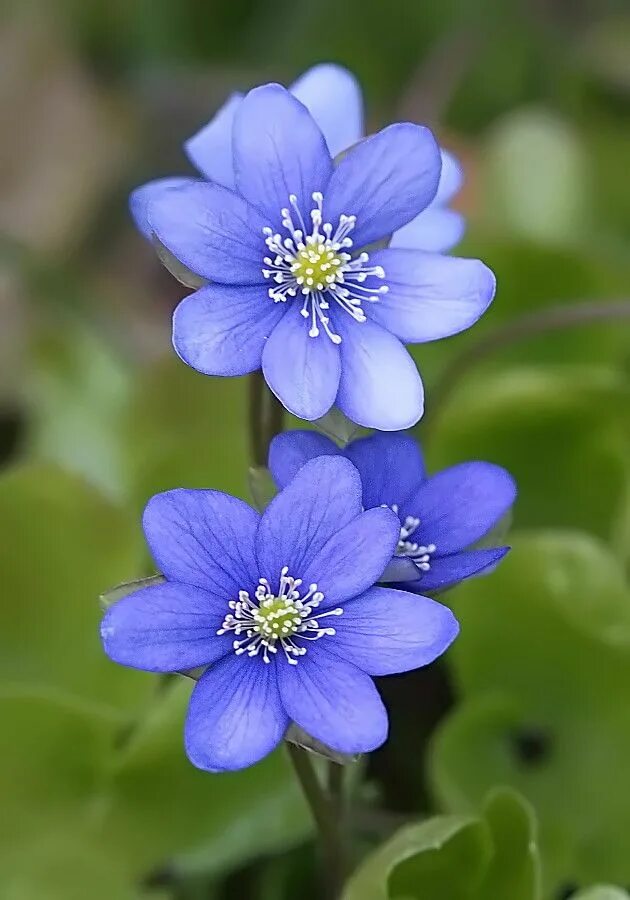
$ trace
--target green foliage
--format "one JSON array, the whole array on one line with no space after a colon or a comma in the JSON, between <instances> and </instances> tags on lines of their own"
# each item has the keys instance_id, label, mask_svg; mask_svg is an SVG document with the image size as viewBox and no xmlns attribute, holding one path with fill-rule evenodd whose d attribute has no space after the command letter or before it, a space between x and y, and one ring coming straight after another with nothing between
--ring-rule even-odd
<instances>
[{"instance_id":1,"label":"green foliage","mask_svg":"<svg viewBox=\"0 0 630 900\"><path fill-rule=\"evenodd\" d=\"M6 600L0 607L0 675L7 683L40 684L63 690L86 700L123 710L134 709L147 695L152 683L150 677L126 672L103 657L98 630L101 613L95 600L104 588L137 575L142 559L142 536L133 517L103 498L94 488L52 466L31 465L8 472L0 480L0 563Z\"/></svg>"},{"instance_id":2,"label":"green foliage","mask_svg":"<svg viewBox=\"0 0 630 900\"><path fill-rule=\"evenodd\" d=\"M140 509L154 493L178 487L215 487L250 500L247 484L248 448L244 425L247 415L246 378L208 378L188 368L173 354L142 374L135 384L126 421L125 445L132 499Z\"/></svg>"},{"instance_id":3,"label":"green foliage","mask_svg":"<svg viewBox=\"0 0 630 900\"><path fill-rule=\"evenodd\" d=\"M532 108L509 113L491 132L483 161L486 193L489 199L488 215L494 217L496 227L504 226L511 233L552 245L582 239L588 226L589 185L588 176L588 160L579 137L568 123L549 110Z\"/></svg>"},{"instance_id":4,"label":"green foliage","mask_svg":"<svg viewBox=\"0 0 630 900\"><path fill-rule=\"evenodd\" d=\"M0 696L4 727L0 739L0 779L4 814L0 832L0 895L28 900L48 900L48 894L38 893L47 879L52 878L51 898L82 898L94 879L96 896L116 900L134 897L144 876L169 861L176 878L190 872L219 873L256 855L300 842L309 833L308 819L282 753L277 753L247 772L213 776L194 769L183 755L182 728L189 687L182 679L155 699L145 718L129 731L117 717L45 689L33 687L17 688Z\"/></svg>"},{"instance_id":5,"label":"green foliage","mask_svg":"<svg viewBox=\"0 0 630 900\"><path fill-rule=\"evenodd\" d=\"M437 794L448 809L473 809L488 789L497 782L512 785L531 801L539 815L543 869L548 889L565 882L582 882L608 876L626 883L630 878L624 825L630 780L623 781L630 747L630 727L618 697L630 690L630 593L621 567L603 544L578 532L540 532L514 538L512 552L490 580L471 580L453 594L454 608L463 628L452 655L461 703L439 731L432 753L432 781Z\"/></svg>"},{"instance_id":6,"label":"green foliage","mask_svg":"<svg viewBox=\"0 0 630 900\"><path fill-rule=\"evenodd\" d=\"M114 757L109 775L110 808L106 817L105 830L118 851L139 871L145 870L165 859L171 860L175 871L213 873L227 869L265 852L299 843L309 833L308 817L283 752L278 751L254 767L241 772L212 775L196 770L184 756L182 735L186 708L193 682L178 678L162 696L132 734L123 750Z\"/></svg>"},{"instance_id":7,"label":"green foliage","mask_svg":"<svg viewBox=\"0 0 630 900\"><path fill-rule=\"evenodd\" d=\"M581 527L614 542L628 502L630 435L628 414L630 394L626 377L604 367L556 366L533 366L503 369L500 378L491 375L466 377L448 403L437 412L427 438L428 459L435 469L468 459L486 459L504 465L515 477L520 490L515 508L514 522L517 527ZM583 477L587 473L597 473L595 477Z\"/></svg>"},{"instance_id":8,"label":"green foliage","mask_svg":"<svg viewBox=\"0 0 630 900\"><path fill-rule=\"evenodd\" d=\"M402 829L366 859L348 883L343 900L441 900L446 897L453 900L535 900L539 898L539 865L535 839L535 822L529 806L513 791L499 789L490 793L484 802L481 816L465 815L440 816Z\"/></svg>"},{"instance_id":9,"label":"green foliage","mask_svg":"<svg viewBox=\"0 0 630 900\"><path fill-rule=\"evenodd\" d=\"M33 342L32 363L27 382L30 412L27 452L37 459L56 464L82 475L91 482L116 498L124 496L123 473L124 466L120 435L121 416L128 397L131 373L119 358L95 333L68 316L65 327L61 329L48 328Z\"/></svg>"}]
</instances>

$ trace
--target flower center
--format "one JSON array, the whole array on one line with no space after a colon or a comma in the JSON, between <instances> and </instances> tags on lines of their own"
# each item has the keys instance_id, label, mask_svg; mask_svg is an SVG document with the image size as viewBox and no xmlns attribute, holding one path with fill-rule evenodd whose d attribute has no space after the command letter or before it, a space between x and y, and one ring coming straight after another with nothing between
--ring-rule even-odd
<instances>
[{"instance_id":1,"label":"flower center","mask_svg":"<svg viewBox=\"0 0 630 900\"><path fill-rule=\"evenodd\" d=\"M285 565L281 571L278 592L274 594L267 579L260 578L252 600L247 591L239 591L239 600L228 602L231 612L227 614L217 635L233 632L237 637L244 634L244 638L232 642L236 655L258 656L261 652L264 663L269 663L279 644L289 664L297 665L299 657L304 656L308 649L300 642L317 640L325 635L335 635L335 629L331 627L321 627L319 620L329 616L340 616L344 609L338 608L318 614L313 613L325 597L313 583L302 596L300 589L303 582L288 575L288 569Z\"/></svg>"},{"instance_id":2,"label":"flower center","mask_svg":"<svg viewBox=\"0 0 630 900\"><path fill-rule=\"evenodd\" d=\"M343 259L324 242L308 243L304 248L299 250L291 267L292 272L298 285L305 287L307 292L322 291L327 287L343 280Z\"/></svg>"},{"instance_id":3,"label":"flower center","mask_svg":"<svg viewBox=\"0 0 630 900\"><path fill-rule=\"evenodd\" d=\"M420 525L420 519L412 516L407 516L404 522L401 526L399 539L395 554L396 556L410 558L421 572L428 572L431 567L430 563L431 557L436 551L436 544L421 545L415 542L410 539ZM391 508L397 515L399 512L397 504L393 504Z\"/></svg>"},{"instance_id":4,"label":"flower center","mask_svg":"<svg viewBox=\"0 0 630 900\"><path fill-rule=\"evenodd\" d=\"M387 284L368 288L364 284L368 277L385 278L383 267L367 265L370 256L365 251L354 257L349 251L353 246L351 234L355 227L357 217L341 214L336 230L331 223L323 223L323 195L318 191L311 195L316 207L310 211L310 227L306 225L294 194L289 195L290 208L281 209L283 227L289 235L284 237L268 226L263 229L266 244L273 255L264 257L263 276L276 284L267 291L274 302L284 302L301 294L303 298L301 313L304 318L310 321L309 336L318 337L321 327L334 344L341 344L341 336L336 333L331 322L330 309L337 307L347 313L357 322L366 322L366 316L362 306L363 302L376 302L388 289Z\"/></svg>"}]
</instances>

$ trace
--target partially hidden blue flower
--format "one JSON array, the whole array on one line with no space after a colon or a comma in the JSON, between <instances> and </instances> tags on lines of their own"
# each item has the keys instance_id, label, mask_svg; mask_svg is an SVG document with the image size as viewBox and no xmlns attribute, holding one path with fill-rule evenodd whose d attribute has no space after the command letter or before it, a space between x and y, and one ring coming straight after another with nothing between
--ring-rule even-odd
<instances>
[{"instance_id":1,"label":"partially hidden blue flower","mask_svg":"<svg viewBox=\"0 0 630 900\"><path fill-rule=\"evenodd\" d=\"M406 434L377 434L351 442L342 450L327 437L316 432L296 430L277 435L272 442L269 455L269 466L275 481L281 487L288 483L308 460L325 455L348 458L360 472L363 488L363 504L366 509L385 507L392 509L399 518L399 538L392 561L382 580L392 582L403 582L406 590L424 593L445 589L468 577L491 571L509 550L507 546L469 549L487 535L512 506L516 498L516 487L512 476L503 468L492 463L477 461L461 463L427 477L421 451L415 440Z\"/></svg>"},{"instance_id":2,"label":"partially hidden blue flower","mask_svg":"<svg viewBox=\"0 0 630 900\"><path fill-rule=\"evenodd\" d=\"M326 63L313 66L288 89L309 111L321 130L333 159L365 137L363 103L360 85L352 73L338 65ZM448 251L461 240L465 230L465 221L462 214L449 208L448 204L461 189L464 178L460 164L451 152L441 149L442 167L438 190L435 197L419 215L393 235L389 246L438 252ZM184 149L190 161L200 174L209 180L234 190L236 185L232 149L232 135L235 113L245 95L235 91L209 122L184 144ZM165 190L191 182L191 178L178 176L151 181L133 191L130 198L130 208L137 226L147 238L151 239L151 227L148 220L148 203Z\"/></svg>"},{"instance_id":3,"label":"partially hidden blue flower","mask_svg":"<svg viewBox=\"0 0 630 900\"><path fill-rule=\"evenodd\" d=\"M325 457L307 462L261 516L241 500L213 490L174 490L152 497L144 513L144 531L153 556L166 581L133 593L111 606L102 620L101 635L106 653L117 663L152 672L174 672L206 667L193 691L185 727L185 750L195 766L212 771L239 769L253 764L274 749L292 721L317 740L342 753L368 752L384 742L388 731L387 714L371 677L403 672L426 665L443 653L457 635L458 625L449 609L432 599L389 588L375 587L400 537L398 517L388 508L363 511L360 476L348 459Z\"/></svg>"},{"instance_id":4,"label":"partially hidden blue flower","mask_svg":"<svg viewBox=\"0 0 630 900\"><path fill-rule=\"evenodd\" d=\"M423 411L423 387L416 366L402 343L431 341L466 329L478 319L494 297L495 278L482 262L399 248L365 250L412 221L435 198L441 171L440 151L429 129L407 123L393 125L359 143L334 167L324 135L304 105L278 84L256 88L239 102L234 117L232 139L235 191L213 182L194 182L162 192L148 204L148 221L157 238L187 268L212 282L184 299L173 316L173 343L178 354L189 365L207 375L238 376L261 368L270 388L290 412L311 421L324 415L335 402L353 422L383 430L400 430L417 422Z\"/></svg>"}]
</instances>

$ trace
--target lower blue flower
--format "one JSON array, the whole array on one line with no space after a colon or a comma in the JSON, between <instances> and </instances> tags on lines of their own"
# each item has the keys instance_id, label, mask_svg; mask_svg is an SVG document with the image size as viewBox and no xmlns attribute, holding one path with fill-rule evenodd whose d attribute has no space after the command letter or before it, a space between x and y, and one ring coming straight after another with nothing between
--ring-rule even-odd
<instances>
[{"instance_id":1,"label":"lower blue flower","mask_svg":"<svg viewBox=\"0 0 630 900\"><path fill-rule=\"evenodd\" d=\"M292 721L319 741L340 752L351 754L372 751L387 739L387 714L371 677L408 671L428 664L446 650L459 631L451 610L429 598L375 585L389 562L400 537L399 519L390 508L363 509L360 474L347 459L324 457L307 462L260 516L243 501L213 490L173 490L151 498L144 515L144 532L156 562L167 581L142 589L112 605L102 620L101 635L106 653L117 663L152 672L174 672L206 667L192 694L185 729L186 754L197 767L211 771L232 770L250 766L275 749Z\"/></svg>"},{"instance_id":2,"label":"lower blue flower","mask_svg":"<svg viewBox=\"0 0 630 900\"><path fill-rule=\"evenodd\" d=\"M490 571L508 553L509 547L469 549L492 530L515 502L516 487L512 477L505 469L492 463L477 461L458 464L427 478L421 452L416 441L406 434L377 434L351 442L343 451L327 437L314 432L296 430L275 436L270 449L269 466L276 483L281 487L288 483L308 460L325 455L349 458L359 471L363 486L363 501L365 509L388 507L399 517L399 537L392 560L381 580L394 583L403 582L406 590L424 592L445 589L468 577Z\"/></svg>"}]
</instances>

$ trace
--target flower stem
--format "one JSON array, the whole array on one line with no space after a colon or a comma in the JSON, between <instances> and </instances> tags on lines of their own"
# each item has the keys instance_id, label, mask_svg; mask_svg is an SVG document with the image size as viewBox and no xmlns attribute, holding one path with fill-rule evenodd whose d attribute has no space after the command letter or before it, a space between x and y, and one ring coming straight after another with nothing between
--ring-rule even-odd
<instances>
[{"instance_id":1,"label":"flower stem","mask_svg":"<svg viewBox=\"0 0 630 900\"><path fill-rule=\"evenodd\" d=\"M433 401L430 415L425 415L424 426L438 416L463 376L479 362L511 345L549 333L595 323L630 320L630 300L611 300L607 301L582 301L554 306L518 317L492 330L457 356L445 370L433 389Z\"/></svg>"},{"instance_id":2,"label":"flower stem","mask_svg":"<svg viewBox=\"0 0 630 900\"><path fill-rule=\"evenodd\" d=\"M266 466L269 445L273 437L282 431L283 423L284 409L282 405L267 387L262 372L258 370L249 376L249 431L253 464L257 466Z\"/></svg>"},{"instance_id":3,"label":"flower stem","mask_svg":"<svg viewBox=\"0 0 630 900\"><path fill-rule=\"evenodd\" d=\"M339 820L343 822L344 811L344 785L345 767L332 761L328 763L328 792L334 813Z\"/></svg>"},{"instance_id":4,"label":"flower stem","mask_svg":"<svg viewBox=\"0 0 630 900\"><path fill-rule=\"evenodd\" d=\"M290 742L286 742L287 751L318 830L325 867L326 879L331 899L339 898L347 872L345 848L338 815L342 786L336 774L333 796L329 797L323 789L308 752ZM261 371L251 373L249 380L249 401L248 422L251 451L253 464L257 466L266 466L270 441L283 429L284 408L268 388ZM335 769L343 768L335 765Z\"/></svg>"},{"instance_id":5,"label":"flower stem","mask_svg":"<svg viewBox=\"0 0 630 900\"><path fill-rule=\"evenodd\" d=\"M348 870L344 840L340 827L340 820L336 812L335 806L325 792L316 773L309 753L288 741L286 745L289 756L318 830L329 891L332 898L339 898Z\"/></svg>"}]
</instances>

